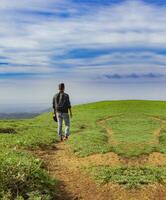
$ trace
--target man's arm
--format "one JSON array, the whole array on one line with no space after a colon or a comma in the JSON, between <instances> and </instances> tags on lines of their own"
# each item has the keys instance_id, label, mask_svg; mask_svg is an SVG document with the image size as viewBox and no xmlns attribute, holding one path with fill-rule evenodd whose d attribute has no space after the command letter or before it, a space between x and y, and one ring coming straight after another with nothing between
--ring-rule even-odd
<instances>
[{"instance_id":1,"label":"man's arm","mask_svg":"<svg viewBox=\"0 0 166 200\"><path fill-rule=\"evenodd\" d=\"M70 114L71 119L72 117L72 112L70 100L69 95L68 97L68 107Z\"/></svg>"},{"instance_id":2,"label":"man's arm","mask_svg":"<svg viewBox=\"0 0 166 200\"><path fill-rule=\"evenodd\" d=\"M56 110L55 107L56 109L55 102L56 99L54 98L56 98L54 95L52 104L53 112L55 115Z\"/></svg>"},{"instance_id":3,"label":"man's arm","mask_svg":"<svg viewBox=\"0 0 166 200\"><path fill-rule=\"evenodd\" d=\"M72 119L72 110L73 109L69 108L70 116Z\"/></svg>"}]
</instances>

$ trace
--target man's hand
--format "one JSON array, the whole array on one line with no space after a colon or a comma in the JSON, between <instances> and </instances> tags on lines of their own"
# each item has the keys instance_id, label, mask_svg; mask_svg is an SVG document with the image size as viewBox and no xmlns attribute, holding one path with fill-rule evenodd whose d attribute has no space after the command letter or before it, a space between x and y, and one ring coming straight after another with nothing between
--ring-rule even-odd
<instances>
[{"instance_id":1,"label":"man's hand","mask_svg":"<svg viewBox=\"0 0 166 200\"><path fill-rule=\"evenodd\" d=\"M56 110L54 108L53 110L53 114L56 114Z\"/></svg>"}]
</instances>

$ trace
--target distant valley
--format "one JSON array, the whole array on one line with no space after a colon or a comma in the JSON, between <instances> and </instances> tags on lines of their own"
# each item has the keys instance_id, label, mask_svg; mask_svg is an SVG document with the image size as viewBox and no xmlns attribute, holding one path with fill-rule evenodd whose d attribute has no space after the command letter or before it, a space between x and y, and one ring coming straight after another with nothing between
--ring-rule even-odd
<instances>
[{"instance_id":1,"label":"distant valley","mask_svg":"<svg viewBox=\"0 0 166 200\"><path fill-rule=\"evenodd\" d=\"M41 113L0 113L0 119L27 119L35 117L39 115Z\"/></svg>"}]
</instances>

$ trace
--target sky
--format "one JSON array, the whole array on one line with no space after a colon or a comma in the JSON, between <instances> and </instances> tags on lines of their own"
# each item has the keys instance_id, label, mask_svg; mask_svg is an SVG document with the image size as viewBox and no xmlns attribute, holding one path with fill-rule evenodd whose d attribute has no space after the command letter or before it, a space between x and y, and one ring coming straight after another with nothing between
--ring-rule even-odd
<instances>
[{"instance_id":1,"label":"sky","mask_svg":"<svg viewBox=\"0 0 166 200\"><path fill-rule=\"evenodd\" d=\"M165 91L166 85L166 0L160 0L156 1L152 0L46 0L0 0L0 105L0 112L11 111L18 111L26 109L33 110L34 108L43 109L51 106L53 96L57 91L57 86L59 82L64 82L66 86L66 92L70 94L71 102L73 104L83 103L104 100L129 99L151 99L166 100L166 95Z\"/></svg>"}]
</instances>

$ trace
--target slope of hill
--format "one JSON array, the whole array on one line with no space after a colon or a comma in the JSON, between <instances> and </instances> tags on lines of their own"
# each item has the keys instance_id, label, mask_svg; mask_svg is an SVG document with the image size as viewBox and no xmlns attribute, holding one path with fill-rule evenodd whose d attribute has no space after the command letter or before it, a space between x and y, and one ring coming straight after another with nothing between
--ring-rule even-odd
<instances>
[{"instance_id":1,"label":"slope of hill","mask_svg":"<svg viewBox=\"0 0 166 200\"><path fill-rule=\"evenodd\" d=\"M1 120L0 123L0 155L1 159L0 170L1 183L0 184L0 196L9 199L59 199L63 200L78 199L96 199L113 199L155 199L164 200L164 195L166 191L166 110L166 102L158 101L104 101L100 102L76 106L73 109L74 116L71 122L71 135L68 141L59 144L56 132L56 124L52 119L52 113L47 113L43 114L33 119L21 120ZM98 187L94 180L103 184ZM9 130L13 130L12 134L7 134ZM60 180L57 183L56 179Z\"/></svg>"}]
</instances>

